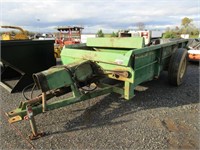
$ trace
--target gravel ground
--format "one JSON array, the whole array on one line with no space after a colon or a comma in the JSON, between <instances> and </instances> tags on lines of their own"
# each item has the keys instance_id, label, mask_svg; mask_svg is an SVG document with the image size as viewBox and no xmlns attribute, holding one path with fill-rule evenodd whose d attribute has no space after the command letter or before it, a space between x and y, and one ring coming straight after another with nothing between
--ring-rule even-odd
<instances>
[{"instance_id":1,"label":"gravel ground","mask_svg":"<svg viewBox=\"0 0 200 150\"><path fill-rule=\"evenodd\" d=\"M167 83L167 73L163 72L159 79L145 83L144 86L149 87L148 91L140 92L136 92L136 96L130 101L125 101L116 94L110 94L102 96L86 101L71 105L66 107L51 111L35 116L38 128L38 129L47 133L47 135L34 141L31 141L27 138L30 133L29 121L23 121L10 125L7 120L7 116L5 116L3 112L7 112L17 107L22 99L21 93L9 94L6 90L1 87L1 118L0 122L1 132L1 149L135 149L153 149L200 149L199 142L200 138L199 103L199 68L198 64L189 64L185 82L179 88L171 86Z\"/></svg>"}]
</instances>

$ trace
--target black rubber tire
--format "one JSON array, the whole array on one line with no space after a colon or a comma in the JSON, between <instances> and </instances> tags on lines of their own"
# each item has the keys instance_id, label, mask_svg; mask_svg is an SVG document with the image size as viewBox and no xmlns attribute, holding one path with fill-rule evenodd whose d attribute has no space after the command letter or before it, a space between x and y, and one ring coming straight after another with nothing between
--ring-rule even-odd
<instances>
[{"instance_id":1,"label":"black rubber tire","mask_svg":"<svg viewBox=\"0 0 200 150\"><path fill-rule=\"evenodd\" d=\"M188 56L187 50L183 48L180 48L176 50L175 53L172 54L169 65L168 71L168 75L169 83L172 85L178 86L181 85L185 77L186 72L187 68L188 57L187 54Z\"/></svg>"}]
</instances>

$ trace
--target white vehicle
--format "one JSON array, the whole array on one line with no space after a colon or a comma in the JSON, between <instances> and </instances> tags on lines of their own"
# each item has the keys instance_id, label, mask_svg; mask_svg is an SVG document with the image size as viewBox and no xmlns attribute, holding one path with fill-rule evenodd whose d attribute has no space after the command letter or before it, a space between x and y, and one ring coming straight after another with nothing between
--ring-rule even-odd
<instances>
[{"instance_id":1,"label":"white vehicle","mask_svg":"<svg viewBox=\"0 0 200 150\"><path fill-rule=\"evenodd\" d=\"M147 30L143 31L125 31L119 32L119 35L117 36L122 37L135 37L140 36L138 37L143 37L145 41L145 45L148 45L153 43L155 44L159 44L157 39L161 38L163 33L161 32L163 31L154 31Z\"/></svg>"}]
</instances>

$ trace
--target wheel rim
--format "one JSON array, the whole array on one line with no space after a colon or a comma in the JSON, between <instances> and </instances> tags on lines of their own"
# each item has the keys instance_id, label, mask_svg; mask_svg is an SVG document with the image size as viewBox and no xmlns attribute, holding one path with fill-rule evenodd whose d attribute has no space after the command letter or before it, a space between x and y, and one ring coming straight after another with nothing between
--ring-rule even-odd
<instances>
[{"instance_id":1,"label":"wheel rim","mask_svg":"<svg viewBox=\"0 0 200 150\"><path fill-rule=\"evenodd\" d=\"M186 67L186 59L184 59L180 69L180 79L182 79L185 73Z\"/></svg>"}]
</instances>

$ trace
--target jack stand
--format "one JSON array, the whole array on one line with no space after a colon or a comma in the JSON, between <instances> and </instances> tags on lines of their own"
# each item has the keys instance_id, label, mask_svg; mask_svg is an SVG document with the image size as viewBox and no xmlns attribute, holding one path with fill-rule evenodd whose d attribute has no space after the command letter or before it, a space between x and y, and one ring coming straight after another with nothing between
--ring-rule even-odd
<instances>
[{"instance_id":1,"label":"jack stand","mask_svg":"<svg viewBox=\"0 0 200 150\"><path fill-rule=\"evenodd\" d=\"M36 124L35 119L33 115L32 107L31 106L27 106L27 114L30 124L32 132L32 136L31 134L29 137L30 140L34 140L39 138L45 135L44 132L42 132L38 133Z\"/></svg>"}]
</instances>

